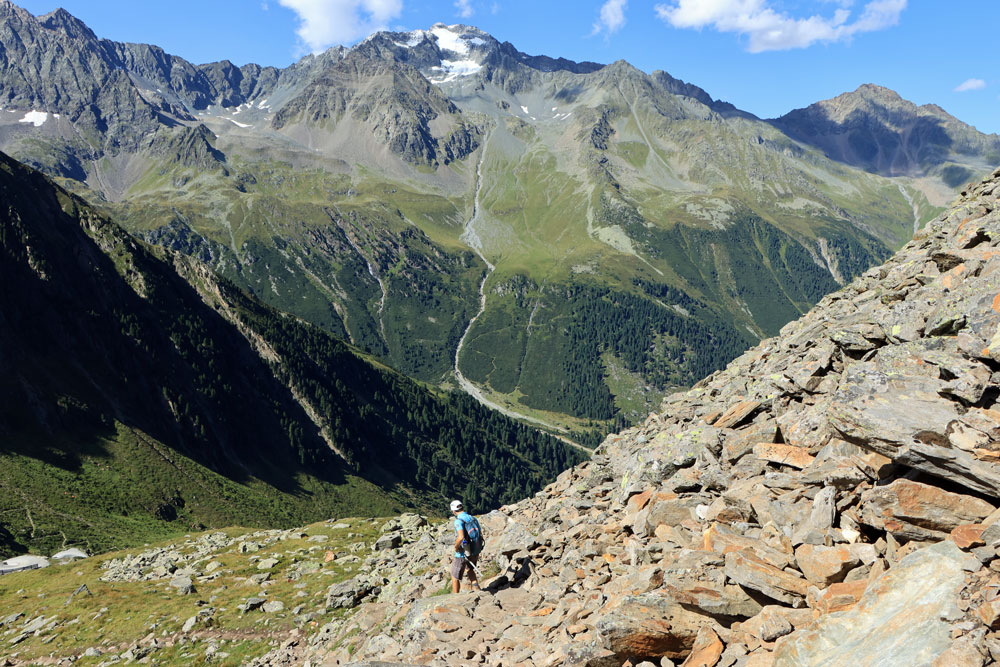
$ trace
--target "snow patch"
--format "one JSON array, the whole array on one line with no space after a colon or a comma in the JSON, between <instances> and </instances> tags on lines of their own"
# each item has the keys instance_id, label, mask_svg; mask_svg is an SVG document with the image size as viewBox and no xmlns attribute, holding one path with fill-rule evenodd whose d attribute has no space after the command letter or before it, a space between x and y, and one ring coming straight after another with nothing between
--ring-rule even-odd
<instances>
[{"instance_id":1,"label":"snow patch","mask_svg":"<svg viewBox=\"0 0 1000 667\"><path fill-rule=\"evenodd\" d=\"M225 119L228 120L232 123L241 128L246 128L253 127L250 125L241 123L236 121L237 120L229 119Z\"/></svg>"},{"instance_id":2,"label":"snow patch","mask_svg":"<svg viewBox=\"0 0 1000 667\"><path fill-rule=\"evenodd\" d=\"M24 117L17 122L33 124L36 127L40 127L48 120L48 113L33 110L26 113Z\"/></svg>"},{"instance_id":3,"label":"snow patch","mask_svg":"<svg viewBox=\"0 0 1000 667\"><path fill-rule=\"evenodd\" d=\"M418 30L407 33L408 38L405 43L401 42L395 42L393 43L402 48L412 48L417 46L425 40L427 34L422 30Z\"/></svg>"},{"instance_id":4,"label":"snow patch","mask_svg":"<svg viewBox=\"0 0 1000 667\"><path fill-rule=\"evenodd\" d=\"M462 54L467 54L469 51L469 44L467 40L463 40L460 35L454 32L449 28L442 25L437 25L429 31L437 38L439 47L443 49Z\"/></svg>"},{"instance_id":5,"label":"snow patch","mask_svg":"<svg viewBox=\"0 0 1000 667\"><path fill-rule=\"evenodd\" d=\"M440 76L432 80L436 84L449 82L459 77L469 76L478 72L482 69L482 65L472 60L465 60L455 61L443 60L441 66L436 66L431 68L432 71L440 73Z\"/></svg>"},{"instance_id":6,"label":"snow patch","mask_svg":"<svg viewBox=\"0 0 1000 667\"><path fill-rule=\"evenodd\" d=\"M522 105L521 107L520 107L525 114L529 114L529 111L527 107Z\"/></svg>"}]
</instances>

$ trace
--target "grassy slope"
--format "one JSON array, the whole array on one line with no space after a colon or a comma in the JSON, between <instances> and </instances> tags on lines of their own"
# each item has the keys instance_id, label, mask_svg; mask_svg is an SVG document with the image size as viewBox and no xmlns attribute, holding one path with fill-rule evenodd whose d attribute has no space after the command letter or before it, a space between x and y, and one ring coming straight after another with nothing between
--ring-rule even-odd
<instances>
[{"instance_id":1,"label":"grassy slope","mask_svg":"<svg viewBox=\"0 0 1000 667\"><path fill-rule=\"evenodd\" d=\"M140 550L110 553L65 565L0 577L0 622L10 613L25 614L16 625L41 616L58 621L59 628L30 637L8 650L26 662L50 656L80 658L73 664L96 665L110 657L81 657L86 648L94 647L106 654L122 654L152 632L160 646L152 656L158 665L221 665L234 667L271 649L273 640L285 641L304 622L291 612L301 605L303 612L329 617L324 611L325 591L330 585L348 579L358 572L359 561L325 562L325 553L368 555L381 523L370 519L351 519L312 524L284 539L267 545L269 534L235 528L222 531L230 538L241 537L234 546L210 549L196 564L201 572L211 561L219 565L210 581L195 580L196 594L181 595L167 585L169 579L150 582L101 582L104 562L137 554ZM240 614L238 604L263 592L268 600L284 602L284 612ZM203 534L190 534L186 540L153 541L152 548L165 547L185 553L193 551ZM207 609L214 610L211 624L199 624L184 642L178 642L184 622ZM262 586L249 585L248 578L261 573L256 564L270 557L279 557L279 564L269 571L271 580ZM265 543L259 551L239 553L239 542ZM207 659L206 648L212 643L229 656ZM92 595L79 594L66 601L84 583ZM19 633L3 636L10 628L0 627L5 644ZM6 645L0 656L8 653Z\"/></svg>"}]
</instances>

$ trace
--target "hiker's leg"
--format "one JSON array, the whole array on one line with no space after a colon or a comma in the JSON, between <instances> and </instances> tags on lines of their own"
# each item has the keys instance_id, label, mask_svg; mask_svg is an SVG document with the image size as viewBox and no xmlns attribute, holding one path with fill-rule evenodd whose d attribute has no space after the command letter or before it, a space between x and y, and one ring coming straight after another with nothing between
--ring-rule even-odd
<instances>
[{"instance_id":1,"label":"hiker's leg","mask_svg":"<svg viewBox=\"0 0 1000 667\"><path fill-rule=\"evenodd\" d=\"M477 591L481 590L480 585L478 581L476 571L472 566L468 567L469 575L470 583L471 581L472 590ZM478 555L470 557L471 564L478 566Z\"/></svg>"},{"instance_id":2,"label":"hiker's leg","mask_svg":"<svg viewBox=\"0 0 1000 667\"><path fill-rule=\"evenodd\" d=\"M450 573L452 578L452 593L459 593L460 591L461 582L460 582L465 564L464 559L454 558L450 569Z\"/></svg>"}]
</instances>

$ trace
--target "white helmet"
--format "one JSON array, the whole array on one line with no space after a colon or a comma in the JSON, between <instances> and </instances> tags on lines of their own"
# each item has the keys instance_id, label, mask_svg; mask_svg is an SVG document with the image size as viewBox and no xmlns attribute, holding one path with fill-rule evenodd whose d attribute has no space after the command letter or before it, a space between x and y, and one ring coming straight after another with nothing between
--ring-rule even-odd
<instances>
[{"instance_id":1,"label":"white helmet","mask_svg":"<svg viewBox=\"0 0 1000 667\"><path fill-rule=\"evenodd\" d=\"M452 512L459 511L463 509L463 503L459 500L453 500L450 505L451 510Z\"/></svg>"}]
</instances>

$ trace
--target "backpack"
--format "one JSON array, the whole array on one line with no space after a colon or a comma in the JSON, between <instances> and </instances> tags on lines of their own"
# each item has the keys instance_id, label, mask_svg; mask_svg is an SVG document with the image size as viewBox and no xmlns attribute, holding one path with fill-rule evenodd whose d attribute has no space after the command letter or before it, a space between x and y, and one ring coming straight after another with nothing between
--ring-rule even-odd
<instances>
[{"instance_id":1,"label":"backpack","mask_svg":"<svg viewBox=\"0 0 1000 667\"><path fill-rule=\"evenodd\" d=\"M470 520L464 520L463 525L469 541L469 551L472 556L477 555L482 551L485 546L486 542L484 535L478 520L470 515Z\"/></svg>"}]
</instances>

